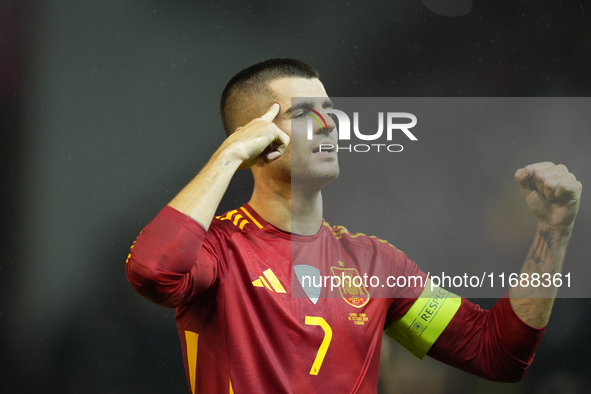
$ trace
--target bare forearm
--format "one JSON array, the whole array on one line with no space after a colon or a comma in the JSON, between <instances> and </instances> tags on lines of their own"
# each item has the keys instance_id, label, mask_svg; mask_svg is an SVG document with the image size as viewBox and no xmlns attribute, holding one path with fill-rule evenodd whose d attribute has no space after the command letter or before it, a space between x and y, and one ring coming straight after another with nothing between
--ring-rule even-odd
<instances>
[{"instance_id":1,"label":"bare forearm","mask_svg":"<svg viewBox=\"0 0 591 394\"><path fill-rule=\"evenodd\" d=\"M547 324L553 303L557 293L557 289L552 280L547 283L551 284L546 287L542 285L543 281L543 275L548 273L551 278L555 274L561 272L567 245L571 235L571 228L565 230L554 228L538 221L537 231L534 240L521 271L527 275L529 286L524 287L520 285L509 290L510 300L514 311L523 321L531 326L539 328L543 327ZM531 281L533 274L538 274L540 279L540 286L532 286Z\"/></svg>"},{"instance_id":2,"label":"bare forearm","mask_svg":"<svg viewBox=\"0 0 591 394\"><path fill-rule=\"evenodd\" d=\"M261 161L271 162L283 154L289 143L289 137L273 123L280 109L279 104L273 104L267 113L259 118L254 119L245 126L239 128L227 138L201 171L168 205L192 218L208 229L217 208L227 188L232 177L238 168L247 168ZM261 154L270 145L275 146L263 158Z\"/></svg>"},{"instance_id":3,"label":"bare forearm","mask_svg":"<svg viewBox=\"0 0 591 394\"><path fill-rule=\"evenodd\" d=\"M185 214L194 219L208 229L217 208L223 196L226 191L230 181L242 161L236 158L229 152L225 150L218 150L206 165L200 172L168 205Z\"/></svg>"}]
</instances>

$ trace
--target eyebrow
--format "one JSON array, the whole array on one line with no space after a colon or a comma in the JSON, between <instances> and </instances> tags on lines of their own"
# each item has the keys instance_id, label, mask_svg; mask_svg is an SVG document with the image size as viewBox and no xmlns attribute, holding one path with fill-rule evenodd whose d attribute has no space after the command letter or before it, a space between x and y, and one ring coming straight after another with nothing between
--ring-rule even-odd
<instances>
[{"instance_id":1,"label":"eyebrow","mask_svg":"<svg viewBox=\"0 0 591 394\"><path fill-rule=\"evenodd\" d=\"M299 102L286 110L284 114L290 114L290 113L299 109L306 108L313 108L315 104L314 102L310 101L307 101L303 102ZM333 104L331 100L329 99L325 99L322 103L322 107L325 108L332 108Z\"/></svg>"}]
</instances>

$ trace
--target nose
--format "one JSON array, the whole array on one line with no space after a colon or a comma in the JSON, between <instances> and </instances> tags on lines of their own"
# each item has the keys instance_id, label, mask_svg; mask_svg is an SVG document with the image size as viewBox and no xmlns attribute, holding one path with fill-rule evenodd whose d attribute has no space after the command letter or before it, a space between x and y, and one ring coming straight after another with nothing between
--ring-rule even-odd
<instances>
[{"instance_id":1,"label":"nose","mask_svg":"<svg viewBox=\"0 0 591 394\"><path fill-rule=\"evenodd\" d=\"M314 129L313 129L315 134L323 134L330 135L334 131L336 131L336 124L334 120L330 114L321 114L321 118L320 125L318 123L314 124Z\"/></svg>"},{"instance_id":2,"label":"nose","mask_svg":"<svg viewBox=\"0 0 591 394\"><path fill-rule=\"evenodd\" d=\"M328 128L327 132L330 134L331 133L334 131L336 131L336 124L334 121L332 114L325 114L324 117L326 121L326 124Z\"/></svg>"}]
</instances>

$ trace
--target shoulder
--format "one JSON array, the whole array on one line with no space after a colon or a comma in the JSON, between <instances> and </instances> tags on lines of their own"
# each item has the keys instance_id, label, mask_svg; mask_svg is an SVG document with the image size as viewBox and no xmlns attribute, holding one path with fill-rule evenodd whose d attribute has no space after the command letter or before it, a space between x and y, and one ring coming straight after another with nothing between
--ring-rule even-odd
<instances>
[{"instance_id":1,"label":"shoulder","mask_svg":"<svg viewBox=\"0 0 591 394\"><path fill-rule=\"evenodd\" d=\"M216 231L235 233L242 233L255 232L263 228L264 225L253 210L251 213L246 205L239 208L228 211L219 216L215 216L211 223L210 228Z\"/></svg>"},{"instance_id":2,"label":"shoulder","mask_svg":"<svg viewBox=\"0 0 591 394\"><path fill-rule=\"evenodd\" d=\"M349 231L346 227L339 225L331 225L323 219L323 226L327 232L331 232L333 236L343 244L353 246L361 246L374 249L395 251L401 253L403 253L388 241L372 235L367 235L363 233Z\"/></svg>"},{"instance_id":3,"label":"shoulder","mask_svg":"<svg viewBox=\"0 0 591 394\"><path fill-rule=\"evenodd\" d=\"M328 237L334 237L349 256L368 267L372 267L373 272L380 272L377 276L386 273L386 276L391 275L417 275L422 273L416 264L408 258L406 254L389 242L376 236L352 232L343 226L331 226L327 222L323 222L324 230Z\"/></svg>"}]
</instances>

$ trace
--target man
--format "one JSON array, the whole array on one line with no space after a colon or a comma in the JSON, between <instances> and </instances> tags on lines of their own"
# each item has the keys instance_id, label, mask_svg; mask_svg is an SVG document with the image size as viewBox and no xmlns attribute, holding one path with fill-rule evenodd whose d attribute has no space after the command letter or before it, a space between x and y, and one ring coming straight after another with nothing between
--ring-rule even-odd
<instances>
[{"instance_id":1,"label":"man","mask_svg":"<svg viewBox=\"0 0 591 394\"><path fill-rule=\"evenodd\" d=\"M362 274L379 271L383 275L426 277L406 255L384 241L331 226L322 220L322 188L339 175L336 151L319 150L320 144L336 145L335 123L329 118L323 127L315 124L311 141L302 136L305 128L296 128L308 111L320 111L332 105L313 67L293 59L272 59L244 69L229 82L222 96L221 110L224 127L229 135L198 175L164 208L139 236L125 265L129 282L141 294L156 304L177 308L176 319L182 346L188 383L193 393L321 393L376 393L378 377L379 352L383 329L420 358L426 354L461 369L492 380L517 381L523 377L545 329L557 288L549 287L520 287L509 289L509 298L501 298L491 311L484 311L464 299L450 297L444 290L412 287L401 289L392 297L371 297L372 289L350 285L336 298L309 295L300 280L299 270ZM514 174L531 211L538 219L538 230L522 272L528 275L559 272L578 208L582 186L565 167L546 162L526 166ZM214 219L215 211L236 169L251 168L256 183L250 203ZM438 312L418 326L415 322L424 309L418 295L438 302ZM292 97L314 98L292 107Z\"/></svg>"}]
</instances>

